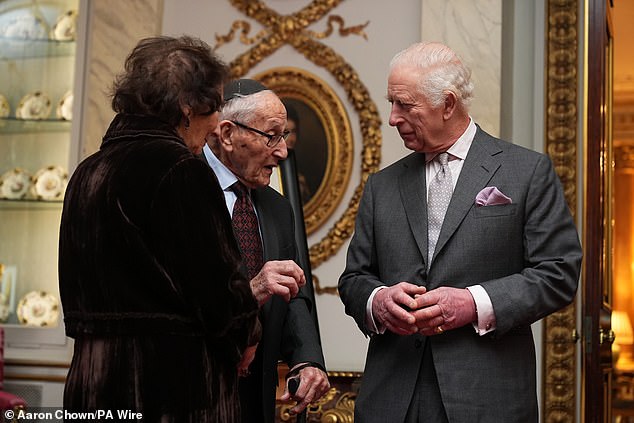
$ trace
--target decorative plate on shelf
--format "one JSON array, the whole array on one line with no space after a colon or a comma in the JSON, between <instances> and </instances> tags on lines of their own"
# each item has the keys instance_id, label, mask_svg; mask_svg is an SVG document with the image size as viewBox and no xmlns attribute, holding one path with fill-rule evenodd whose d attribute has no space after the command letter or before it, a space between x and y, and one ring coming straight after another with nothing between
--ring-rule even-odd
<instances>
[{"instance_id":1,"label":"decorative plate on shelf","mask_svg":"<svg viewBox=\"0 0 634 423\"><path fill-rule=\"evenodd\" d=\"M10 313L9 303L8 299L4 293L0 293L0 322L4 323L8 320Z\"/></svg>"},{"instance_id":2,"label":"decorative plate on shelf","mask_svg":"<svg viewBox=\"0 0 634 423\"><path fill-rule=\"evenodd\" d=\"M44 93L40 91L35 91L35 92L28 94L22 98L16 110L16 117L22 119L30 119L39 120L48 118L51 111L51 102L48 96Z\"/></svg>"},{"instance_id":3,"label":"decorative plate on shelf","mask_svg":"<svg viewBox=\"0 0 634 423\"><path fill-rule=\"evenodd\" d=\"M41 291L31 291L24 296L19 302L17 306L17 315L20 323L31 326L55 326L58 321L60 310L58 299L54 295Z\"/></svg>"},{"instance_id":4,"label":"decorative plate on shelf","mask_svg":"<svg viewBox=\"0 0 634 423\"><path fill-rule=\"evenodd\" d=\"M31 187L32 195L39 199L49 201L54 200L58 200L62 198L67 184L68 175L65 169L60 166L55 166L51 165L38 171L33 175L32 180L33 183Z\"/></svg>"},{"instance_id":5,"label":"decorative plate on shelf","mask_svg":"<svg viewBox=\"0 0 634 423\"><path fill-rule=\"evenodd\" d=\"M4 95L0 94L0 118L5 118L9 116L10 114L10 105L7 98Z\"/></svg>"},{"instance_id":6,"label":"decorative plate on shelf","mask_svg":"<svg viewBox=\"0 0 634 423\"><path fill-rule=\"evenodd\" d=\"M75 39L76 33L77 11L73 10L70 10L65 13L59 16L56 23L53 28L51 32L51 38L55 40L64 41L70 41Z\"/></svg>"},{"instance_id":7,"label":"decorative plate on shelf","mask_svg":"<svg viewBox=\"0 0 634 423\"><path fill-rule=\"evenodd\" d=\"M27 172L19 168L14 169L4 173L0 178L0 198L11 199L21 199L25 197L31 185L31 177Z\"/></svg>"},{"instance_id":8,"label":"decorative plate on shelf","mask_svg":"<svg viewBox=\"0 0 634 423\"><path fill-rule=\"evenodd\" d=\"M25 13L22 13L9 19L0 29L0 35L1 35L7 38L26 39L32 40L41 39L48 39L49 27L43 19L35 16L30 12L26 11Z\"/></svg>"},{"instance_id":9,"label":"decorative plate on shelf","mask_svg":"<svg viewBox=\"0 0 634 423\"><path fill-rule=\"evenodd\" d=\"M67 120L69 121L72 120L73 96L72 91L67 91L63 96L59 102L56 111L56 115L58 119Z\"/></svg>"}]
</instances>

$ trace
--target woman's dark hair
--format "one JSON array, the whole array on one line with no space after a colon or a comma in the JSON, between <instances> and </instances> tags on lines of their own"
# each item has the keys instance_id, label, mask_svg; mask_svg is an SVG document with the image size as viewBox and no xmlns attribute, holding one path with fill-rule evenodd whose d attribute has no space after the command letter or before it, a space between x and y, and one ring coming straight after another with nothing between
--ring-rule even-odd
<instances>
[{"instance_id":1,"label":"woman's dark hair","mask_svg":"<svg viewBox=\"0 0 634 423\"><path fill-rule=\"evenodd\" d=\"M197 38L182 36L178 38L159 36L141 40L126 59L125 70L114 82L112 98L112 109L118 113L138 114L156 117L174 127L178 126L183 116L181 106L189 106L194 114L210 114L220 109L222 102L221 88L228 77L228 68L213 52L208 44Z\"/></svg>"}]
</instances>

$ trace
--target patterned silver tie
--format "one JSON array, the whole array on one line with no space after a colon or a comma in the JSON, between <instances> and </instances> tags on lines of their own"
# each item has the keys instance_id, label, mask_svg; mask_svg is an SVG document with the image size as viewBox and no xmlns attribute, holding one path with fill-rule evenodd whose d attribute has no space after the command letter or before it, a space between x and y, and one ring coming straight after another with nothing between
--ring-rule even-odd
<instances>
[{"instance_id":1,"label":"patterned silver tie","mask_svg":"<svg viewBox=\"0 0 634 423\"><path fill-rule=\"evenodd\" d=\"M452 177L448 164L448 153L444 152L437 155L434 159L440 163L441 168L429 184L428 201L428 267L432 260L435 248L446 212L451 199L453 190Z\"/></svg>"}]
</instances>

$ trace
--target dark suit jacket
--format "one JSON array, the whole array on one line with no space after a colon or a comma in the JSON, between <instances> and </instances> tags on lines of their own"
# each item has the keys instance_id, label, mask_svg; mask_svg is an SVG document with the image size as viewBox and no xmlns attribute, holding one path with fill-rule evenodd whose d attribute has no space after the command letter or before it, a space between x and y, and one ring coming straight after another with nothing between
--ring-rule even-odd
<instances>
[{"instance_id":1,"label":"dark suit jacket","mask_svg":"<svg viewBox=\"0 0 634 423\"><path fill-rule=\"evenodd\" d=\"M297 296L287 303L281 298L276 296L262 306L261 315L263 331L257 354L262 356L262 398L263 412L267 423L273 422L276 388L278 380L277 367L278 360L283 360L291 367L299 363L310 361L325 365L319 338L310 311L314 306L302 288ZM270 186L253 191L252 199L257 211L264 247L264 261L275 260L297 260L297 248L295 239L293 211L289 202Z\"/></svg>"},{"instance_id":2,"label":"dark suit jacket","mask_svg":"<svg viewBox=\"0 0 634 423\"><path fill-rule=\"evenodd\" d=\"M355 410L356 422L402 422L411 401L425 343L429 341L445 410L450 422L537 422L535 353L530 324L571 303L576 291L582 255L577 233L563 195L561 186L548 157L493 137L478 129L459 177L442 228L429 271L427 264L427 225L425 163L423 154L413 153L370 177L366 185L359 209L354 236L349 247L346 268L339 282L339 291L347 313L353 317L363 332L369 334L365 323L367 299L376 287L406 281L432 289L442 286L464 288L479 283L490 296L497 321L497 329L489 335L479 336L470 325L428 338L421 335L399 336L389 332L371 337L365 371ZM494 186L512 199L512 204L479 207L474 204L477 193L487 186Z\"/></svg>"}]
</instances>

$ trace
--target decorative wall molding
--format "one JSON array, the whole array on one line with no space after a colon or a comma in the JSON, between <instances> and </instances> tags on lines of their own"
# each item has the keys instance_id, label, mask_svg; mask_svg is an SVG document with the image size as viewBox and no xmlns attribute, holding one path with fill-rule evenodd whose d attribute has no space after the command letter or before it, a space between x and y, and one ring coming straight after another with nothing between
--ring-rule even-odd
<instances>
[{"instance_id":1,"label":"decorative wall molding","mask_svg":"<svg viewBox=\"0 0 634 423\"><path fill-rule=\"evenodd\" d=\"M615 99L613 106L613 112L612 116L613 120L613 138L615 142L634 144L634 97L630 97L627 102L617 101L615 97L623 98L620 94L615 91L614 95Z\"/></svg>"},{"instance_id":2,"label":"decorative wall molding","mask_svg":"<svg viewBox=\"0 0 634 423\"><path fill-rule=\"evenodd\" d=\"M615 145L613 152L614 153L615 169L622 170L626 170L630 172L634 169L634 144L621 144L619 145Z\"/></svg>"},{"instance_id":3,"label":"decorative wall molding","mask_svg":"<svg viewBox=\"0 0 634 423\"><path fill-rule=\"evenodd\" d=\"M312 269L316 268L339 250L345 241L351 236L354 229L354 223L362 191L368 176L379 169L381 154L381 120L376 106L354 68L330 47L316 40L327 36L333 31L329 30L320 33L316 33L307 29L309 25L323 18L343 0L314 0L303 8L289 15L281 15L269 8L261 0L230 0L231 4L248 17L254 19L265 28L256 35L249 38L250 25L242 20L233 23L231 31L226 36L217 36L216 48L231 39L237 30L241 30L240 39L244 44L256 44L244 53L237 56L230 64L233 79L244 76L256 65L286 44L290 45L307 59L328 71L343 88L351 105L357 113L363 140L363 146L361 152L361 178L344 212L319 242L310 246L310 260ZM328 23L337 22L340 26L339 34L346 35L354 34L364 36L363 29L367 23L346 28L341 17L330 17Z\"/></svg>"},{"instance_id":4,"label":"decorative wall molding","mask_svg":"<svg viewBox=\"0 0 634 423\"><path fill-rule=\"evenodd\" d=\"M547 0L547 9L546 36L547 40L546 53L546 150L552 161L563 185L565 197L574 219L576 220L577 190L577 170L578 76L577 72L579 47L578 42L579 5L577 0ZM543 422L575 422L576 362L576 307L574 303L564 309L547 317L544 324L544 393Z\"/></svg>"}]
</instances>

